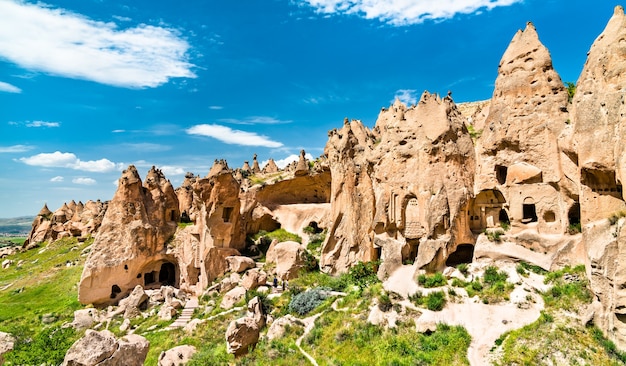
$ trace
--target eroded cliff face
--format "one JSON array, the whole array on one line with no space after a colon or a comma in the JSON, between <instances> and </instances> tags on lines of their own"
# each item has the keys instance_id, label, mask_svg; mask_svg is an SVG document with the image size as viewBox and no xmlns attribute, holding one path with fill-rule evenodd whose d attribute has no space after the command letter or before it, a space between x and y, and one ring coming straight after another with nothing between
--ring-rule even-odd
<instances>
[{"instance_id":1,"label":"eroded cliff face","mask_svg":"<svg viewBox=\"0 0 626 366\"><path fill-rule=\"evenodd\" d=\"M625 122L626 76L626 18L622 7L616 7L615 12L604 30L591 46L586 63L577 84L577 90L573 101L574 109L574 140L577 147L581 175L580 184L580 204L585 246L588 257L587 270L593 290L600 302L594 321L621 349L626 348L626 256L626 239L625 220L619 218L626 208L622 186L626 176L626 126Z\"/></svg>"},{"instance_id":2,"label":"eroded cliff face","mask_svg":"<svg viewBox=\"0 0 626 366\"><path fill-rule=\"evenodd\" d=\"M143 185L135 166L130 165L123 173L119 181L118 189L110 202L101 226L96 236L85 265L79 286L79 302L86 304L92 303L97 304L114 302L124 296L136 286L158 282L175 284L177 276L173 258L167 255L165 244L175 232L180 215L176 195L170 182L166 180L161 171L151 168Z\"/></svg>"},{"instance_id":3,"label":"eroded cliff face","mask_svg":"<svg viewBox=\"0 0 626 366\"><path fill-rule=\"evenodd\" d=\"M381 259L380 275L389 274L402 263L415 261L418 268L443 268L446 260L459 244L473 241L465 223L465 208L472 193L474 170L474 152L473 145L460 113L449 97L443 98L425 93L416 106L408 108L398 101L380 113L374 130L370 131L357 121L347 122L341 130L331 132L325 151L330 163L333 180L331 199L331 216L334 220L322 253L321 266L330 273L343 272L358 261Z\"/></svg>"}]
</instances>

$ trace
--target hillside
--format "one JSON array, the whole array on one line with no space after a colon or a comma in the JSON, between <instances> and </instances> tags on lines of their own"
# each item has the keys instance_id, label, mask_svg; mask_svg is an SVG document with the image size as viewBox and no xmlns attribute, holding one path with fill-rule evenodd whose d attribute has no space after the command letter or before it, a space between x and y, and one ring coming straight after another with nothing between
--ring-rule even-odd
<instances>
[{"instance_id":1,"label":"hillside","mask_svg":"<svg viewBox=\"0 0 626 366\"><path fill-rule=\"evenodd\" d=\"M0 218L0 236L17 236L26 237L30 231L35 216L22 216L24 217L8 218Z\"/></svg>"}]
</instances>

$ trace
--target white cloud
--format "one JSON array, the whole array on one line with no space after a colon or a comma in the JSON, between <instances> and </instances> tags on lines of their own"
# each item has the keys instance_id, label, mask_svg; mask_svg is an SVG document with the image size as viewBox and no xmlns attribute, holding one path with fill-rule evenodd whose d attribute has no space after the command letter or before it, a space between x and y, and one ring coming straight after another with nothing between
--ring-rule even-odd
<instances>
[{"instance_id":1,"label":"white cloud","mask_svg":"<svg viewBox=\"0 0 626 366\"><path fill-rule=\"evenodd\" d=\"M60 176L56 176L52 178L51 177L50 182L62 182L64 181L64 177Z\"/></svg>"},{"instance_id":2,"label":"white cloud","mask_svg":"<svg viewBox=\"0 0 626 366\"><path fill-rule=\"evenodd\" d=\"M223 108L223 106L213 105L208 107L210 108L208 109L215 110L222 110Z\"/></svg>"},{"instance_id":3,"label":"white cloud","mask_svg":"<svg viewBox=\"0 0 626 366\"><path fill-rule=\"evenodd\" d=\"M291 123L291 120L280 120L273 117L261 116L251 116L253 117L248 117L244 119L220 119L219 121L221 122L235 124L245 125L264 124L284 124Z\"/></svg>"},{"instance_id":4,"label":"white cloud","mask_svg":"<svg viewBox=\"0 0 626 366\"><path fill-rule=\"evenodd\" d=\"M33 149L34 147L33 146L25 145L14 145L12 146L0 146L0 153L16 153L25 152Z\"/></svg>"},{"instance_id":5,"label":"white cloud","mask_svg":"<svg viewBox=\"0 0 626 366\"><path fill-rule=\"evenodd\" d=\"M11 84L4 82L0 81L0 92L17 93L21 93L22 91L21 89Z\"/></svg>"},{"instance_id":6,"label":"white cloud","mask_svg":"<svg viewBox=\"0 0 626 366\"><path fill-rule=\"evenodd\" d=\"M76 178L72 179L72 183L76 184L85 185L94 185L97 183L96 180L95 180L91 178L79 177L80 178Z\"/></svg>"},{"instance_id":7,"label":"white cloud","mask_svg":"<svg viewBox=\"0 0 626 366\"><path fill-rule=\"evenodd\" d=\"M122 133L126 131L122 129L115 129L117 130L113 130L112 133Z\"/></svg>"},{"instance_id":8,"label":"white cloud","mask_svg":"<svg viewBox=\"0 0 626 366\"><path fill-rule=\"evenodd\" d=\"M163 173L166 177L167 178L169 178L169 176L178 175L183 175L187 172L182 167L174 166L170 166L165 165L161 166L157 166Z\"/></svg>"},{"instance_id":9,"label":"white cloud","mask_svg":"<svg viewBox=\"0 0 626 366\"><path fill-rule=\"evenodd\" d=\"M76 157L76 155L72 153L64 153L57 151L53 153L42 153L28 157L19 158L18 160L28 165L46 167L50 168L54 167L59 168L67 168L77 170L93 172L109 172L117 170L121 171L124 167L123 163L113 163L107 159L103 159L91 161L82 161Z\"/></svg>"},{"instance_id":10,"label":"white cloud","mask_svg":"<svg viewBox=\"0 0 626 366\"><path fill-rule=\"evenodd\" d=\"M238 130L234 130L228 127L214 124L199 124L201 125L196 125L186 130L187 134L211 137L221 141L227 144L233 144L247 146L259 146L271 148L275 148L283 146L282 143L270 140L268 137L251 132Z\"/></svg>"},{"instance_id":11,"label":"white cloud","mask_svg":"<svg viewBox=\"0 0 626 366\"><path fill-rule=\"evenodd\" d=\"M443 20L452 18L458 14L469 14L484 10L490 10L496 7L507 6L524 1L522 0L404 0L300 0L300 3L313 7L318 13L327 14L356 14L367 19L376 19L397 26L423 23L427 20Z\"/></svg>"},{"instance_id":12,"label":"white cloud","mask_svg":"<svg viewBox=\"0 0 626 366\"><path fill-rule=\"evenodd\" d=\"M88 80L109 85L132 88L155 87L167 82L171 78L183 77L192 78L197 77L190 69L195 66L187 61L187 51L191 46L172 29L142 24L132 28L119 29L116 23L95 21L84 16L62 9L55 9L42 3L32 4L14 0L0 1L0 57L27 69L44 72L65 77Z\"/></svg>"},{"instance_id":13,"label":"white cloud","mask_svg":"<svg viewBox=\"0 0 626 366\"><path fill-rule=\"evenodd\" d=\"M276 165L281 169L283 169L288 165L293 162L299 160L299 154L292 154L283 159L275 160ZM309 160L314 160L313 156L309 153L305 153L305 158ZM265 160L260 163L260 166L263 167L267 164L269 160Z\"/></svg>"},{"instance_id":14,"label":"white cloud","mask_svg":"<svg viewBox=\"0 0 626 366\"><path fill-rule=\"evenodd\" d=\"M412 89L400 89L395 92L395 94L393 99L391 102L393 103L397 98L407 106L413 105L417 103L418 99L418 97L416 93L416 90Z\"/></svg>"},{"instance_id":15,"label":"white cloud","mask_svg":"<svg viewBox=\"0 0 626 366\"><path fill-rule=\"evenodd\" d=\"M29 122L25 125L28 127L59 127L61 123L57 122L35 121L31 121L33 122Z\"/></svg>"}]
</instances>

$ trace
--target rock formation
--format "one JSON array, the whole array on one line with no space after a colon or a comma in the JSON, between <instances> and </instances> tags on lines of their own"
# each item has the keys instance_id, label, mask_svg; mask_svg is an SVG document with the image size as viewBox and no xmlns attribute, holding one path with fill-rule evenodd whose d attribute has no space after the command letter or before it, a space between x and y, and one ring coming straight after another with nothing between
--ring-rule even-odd
<instances>
[{"instance_id":1,"label":"rock formation","mask_svg":"<svg viewBox=\"0 0 626 366\"><path fill-rule=\"evenodd\" d=\"M178 284L177 277L178 272L174 257L167 254L167 242L175 232L180 215L178 200L171 184L163 175L161 171L153 167L148 173L145 183L143 184L135 167L131 165L123 173L116 192L108 207L100 229L97 234L84 268L79 287L79 301L85 304L114 302L125 296L137 285L166 284Z\"/></svg>"},{"instance_id":2,"label":"rock formation","mask_svg":"<svg viewBox=\"0 0 626 366\"><path fill-rule=\"evenodd\" d=\"M342 272L358 261L382 259L381 274L389 274L405 261L417 262L419 267L442 268L448 256L462 243L472 243L473 239L464 220L466 206L473 192L474 160L473 144L460 114L450 98L440 98L425 92L416 106L408 108L397 100L389 109L382 110L372 132L357 121L345 121L343 129L331 132L325 151L331 167L332 180L331 213L333 223L322 252L321 265L324 270L333 273Z\"/></svg>"},{"instance_id":3,"label":"rock formation","mask_svg":"<svg viewBox=\"0 0 626 366\"><path fill-rule=\"evenodd\" d=\"M91 330L87 330L84 337L75 342L67 352L62 365L65 366L97 366L114 365L139 366L143 365L149 349L149 343L144 337L133 334L117 339L114 334L106 330L101 332Z\"/></svg>"},{"instance_id":4,"label":"rock formation","mask_svg":"<svg viewBox=\"0 0 626 366\"><path fill-rule=\"evenodd\" d=\"M626 222L620 216L626 214L626 208L623 184L626 180L626 124L624 118L626 111L626 62L624 47L626 40L626 18L623 7L618 6L604 30L591 46L586 63L580 76L573 101L574 139L577 149L580 172L580 215L583 225L584 242L588 256L587 269L592 289L602 304L594 319L594 323L621 349L626 348L626 274Z\"/></svg>"},{"instance_id":5,"label":"rock formation","mask_svg":"<svg viewBox=\"0 0 626 366\"><path fill-rule=\"evenodd\" d=\"M343 273L359 261L380 260L378 276L386 277L405 264L412 273L439 270L484 257L524 260L548 269L584 262L596 297L593 321L618 346L626 349L626 268L621 259L626 245L626 206L623 183L626 179L626 100L626 18L622 7L616 7L613 17L591 47L573 99L553 67L551 57L531 22L515 34L500 61L492 99L457 107L450 96L442 97L424 92L416 105L408 107L398 101L381 111L372 130L357 120L344 119L343 127L330 131L323 155L310 164L301 150L298 161L281 170L271 158L261 171L255 154L252 163L232 171L224 160L216 160L205 178L189 173L176 191L159 170L152 167L143 183L133 165L123 172L117 192L110 202L70 202L53 212L45 205L35 219L25 249L71 235L80 238L96 235L78 288L81 303L114 304L132 292L128 316L135 316L145 298L137 289L173 285L188 293L202 294L212 281L229 271L238 272L257 264L237 257L250 249L245 236L281 228L303 235L304 226L329 230L321 250L320 268L330 274ZM211 290L226 293L222 306L231 307L249 290L264 285L268 275L291 279L304 264L305 246L295 242L273 243L266 258L277 266L274 274L251 268L243 277L233 272ZM240 354L259 337L255 316L230 325L229 352ZM496 234L504 236L500 243L489 236Z\"/></svg>"},{"instance_id":6,"label":"rock formation","mask_svg":"<svg viewBox=\"0 0 626 366\"><path fill-rule=\"evenodd\" d=\"M24 249L29 249L42 242L47 241L51 242L66 237L76 237L84 241L87 237L95 235L101 224L107 207L107 203L89 200L85 205L81 202L77 203L73 201L64 204L53 213L45 204L33 221L32 228L23 246Z\"/></svg>"}]
</instances>

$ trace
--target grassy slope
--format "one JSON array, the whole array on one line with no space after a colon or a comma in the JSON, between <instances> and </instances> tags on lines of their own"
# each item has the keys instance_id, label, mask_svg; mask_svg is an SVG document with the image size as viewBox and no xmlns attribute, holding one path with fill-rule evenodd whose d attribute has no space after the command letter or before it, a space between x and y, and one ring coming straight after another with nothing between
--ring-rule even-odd
<instances>
[{"instance_id":1,"label":"grassy slope","mask_svg":"<svg viewBox=\"0 0 626 366\"><path fill-rule=\"evenodd\" d=\"M348 311L334 311L330 305L333 300L325 301L310 314L321 313L314 328L303 340L302 347L322 365L370 365L439 364L464 365L468 363L466 355L470 340L466 331L459 327L440 326L436 332L426 335L416 333L411 321L400 321L397 329L391 330L369 324L366 320L372 300L383 297L380 284L366 285L363 290L350 284L359 278L335 279L315 271L289 283L295 292L314 287L323 286L347 290L349 295L338 302L339 307ZM90 242L82 244L72 240L62 240L55 243L11 256L14 263L11 267L0 271L0 330L17 335L20 343L17 350L6 355L8 361L16 364L56 361L80 334L57 332L61 324L72 321L73 311L82 307L77 301L77 285L84 261L80 253ZM544 294L547 306L545 313L537 322L507 334L498 341L499 347L494 346L494 364L548 364L563 361L567 364L583 364L606 365L622 364L623 355L598 334L598 330L581 326L576 320L568 321L563 309L574 312L590 299L584 274L577 268L546 276L556 285L556 289ZM262 338L256 348L247 355L236 360L226 352L224 335L230 321L242 316L244 312L240 311L212 319L198 326L193 335L185 334L182 330L161 331L169 322L159 321L154 317L136 319L132 321L136 333L145 336L151 344L146 365L155 365L161 352L177 345L192 344L199 350L190 365L224 364L253 365L298 365L308 363L295 346L296 340L304 331L296 326L289 330L284 338L270 342ZM295 293L287 292L272 302L272 314L276 318L289 313L288 303ZM43 314L54 314L58 320L49 326L41 322ZM122 318L112 321L110 329L120 335L119 328ZM578 277L580 281L568 282L563 280L565 272ZM210 311L205 314L199 312L196 317L205 318L220 311ZM50 348L50 340L54 341L58 350ZM205 305L211 299L201 299ZM68 267L67 262L76 263ZM20 267L15 264L24 261Z\"/></svg>"}]
</instances>

